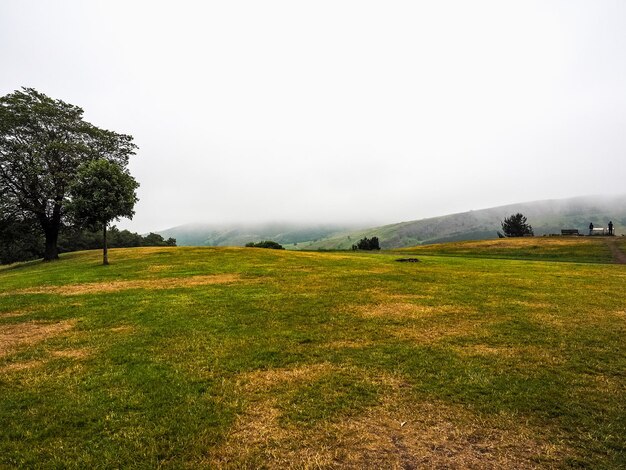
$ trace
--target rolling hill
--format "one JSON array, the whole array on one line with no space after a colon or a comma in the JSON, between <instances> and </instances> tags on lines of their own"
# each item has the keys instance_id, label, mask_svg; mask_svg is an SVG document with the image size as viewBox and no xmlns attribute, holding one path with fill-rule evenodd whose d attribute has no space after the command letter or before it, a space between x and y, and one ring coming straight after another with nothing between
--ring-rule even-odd
<instances>
[{"instance_id":1,"label":"rolling hill","mask_svg":"<svg viewBox=\"0 0 626 470\"><path fill-rule=\"evenodd\" d=\"M614 222L617 233L626 232L626 195L608 197L591 196L521 203L369 228L363 225L273 223L259 224L231 224L227 225L191 223L157 232L165 238L174 237L179 246L243 246L249 242L271 239L290 249L316 250L321 249L349 249L359 238L375 236L380 237L382 249L390 249L427 244L496 238L503 218L519 211L527 216L537 235L560 233L561 228L578 228L583 234L591 221L596 226L605 226L610 219Z\"/></svg>"},{"instance_id":2,"label":"rolling hill","mask_svg":"<svg viewBox=\"0 0 626 470\"><path fill-rule=\"evenodd\" d=\"M316 225L312 224L308 225L279 223L255 224L234 224L230 225L204 224L195 223L178 226L157 233L166 238L172 237L176 239L178 246L243 246L249 242L255 242L263 240L272 240L282 244L289 244L293 246L301 242L313 242L336 234L361 228L353 225Z\"/></svg>"},{"instance_id":3,"label":"rolling hill","mask_svg":"<svg viewBox=\"0 0 626 470\"><path fill-rule=\"evenodd\" d=\"M468 240L476 240L496 238L502 219L514 213L520 212L527 216L529 222L533 227L536 235L559 233L562 228L577 228L584 234L591 221L597 227L606 225L610 219L614 222L616 233L620 234L626 231L626 195L609 197L591 196L521 203L455 214L376 227L364 230L348 231L316 241L311 241L288 247L298 249L349 249L359 238L376 236L380 239L382 249L391 249L419 245Z\"/></svg>"}]
</instances>

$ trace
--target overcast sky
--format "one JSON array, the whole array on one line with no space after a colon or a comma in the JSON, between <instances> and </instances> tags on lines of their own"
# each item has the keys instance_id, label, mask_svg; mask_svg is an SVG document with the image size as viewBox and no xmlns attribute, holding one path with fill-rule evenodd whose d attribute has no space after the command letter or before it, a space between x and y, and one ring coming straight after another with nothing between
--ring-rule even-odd
<instances>
[{"instance_id":1,"label":"overcast sky","mask_svg":"<svg viewBox=\"0 0 626 470\"><path fill-rule=\"evenodd\" d=\"M626 1L610 1L361 1L132 1L0 0L0 95L25 85L85 108L85 118L97 126L133 135L140 148L129 167L141 185L135 219L118 225L143 233L189 222L299 221L306 222L394 222L530 200L625 192L626 160Z\"/></svg>"}]
</instances>

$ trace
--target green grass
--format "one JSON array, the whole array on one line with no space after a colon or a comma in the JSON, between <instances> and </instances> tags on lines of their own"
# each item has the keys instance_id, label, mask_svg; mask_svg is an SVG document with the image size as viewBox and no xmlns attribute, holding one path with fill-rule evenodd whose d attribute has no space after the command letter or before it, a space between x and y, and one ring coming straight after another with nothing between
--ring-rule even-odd
<instances>
[{"instance_id":1,"label":"green grass","mask_svg":"<svg viewBox=\"0 0 626 470\"><path fill-rule=\"evenodd\" d=\"M111 267L99 266L100 252L73 253L54 263L29 263L0 270L0 467L219 467L309 467L459 466L616 468L626 465L626 325L625 266L590 262L607 259L601 246L567 246L568 257L585 263L549 262L429 255L419 250L421 263L397 263L395 254L281 252L273 250L225 248L163 248L111 250ZM41 324L52 328L44 335Z\"/></svg>"}]
</instances>

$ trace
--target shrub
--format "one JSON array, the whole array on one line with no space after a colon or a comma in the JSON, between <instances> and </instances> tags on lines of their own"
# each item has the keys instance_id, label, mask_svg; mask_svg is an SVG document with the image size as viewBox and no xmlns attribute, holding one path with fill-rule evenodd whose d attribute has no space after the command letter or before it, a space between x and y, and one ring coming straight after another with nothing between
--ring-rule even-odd
<instances>
[{"instance_id":1,"label":"shrub","mask_svg":"<svg viewBox=\"0 0 626 470\"><path fill-rule=\"evenodd\" d=\"M274 249L283 250L284 248L283 246L276 242L269 240L265 241L263 241L255 243L253 242L248 243L245 245L246 247L263 248Z\"/></svg>"},{"instance_id":2,"label":"shrub","mask_svg":"<svg viewBox=\"0 0 626 470\"><path fill-rule=\"evenodd\" d=\"M352 250L380 250L380 246L378 237L373 237L369 239L366 237L360 240L355 244L352 245Z\"/></svg>"}]
</instances>

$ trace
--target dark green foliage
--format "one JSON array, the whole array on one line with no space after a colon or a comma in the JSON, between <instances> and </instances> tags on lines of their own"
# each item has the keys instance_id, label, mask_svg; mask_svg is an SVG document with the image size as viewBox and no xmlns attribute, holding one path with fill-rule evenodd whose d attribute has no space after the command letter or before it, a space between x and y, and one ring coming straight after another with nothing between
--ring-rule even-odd
<instances>
[{"instance_id":1,"label":"dark green foliage","mask_svg":"<svg viewBox=\"0 0 626 470\"><path fill-rule=\"evenodd\" d=\"M373 237L369 239L366 237L360 240L355 244L352 245L352 250L369 250L367 251L376 250L380 250L379 240L378 237Z\"/></svg>"},{"instance_id":2,"label":"dark green foliage","mask_svg":"<svg viewBox=\"0 0 626 470\"><path fill-rule=\"evenodd\" d=\"M503 232L505 236L510 237L534 236L533 230L531 225L527 223L527 219L524 215L520 213L516 213L507 218L501 223Z\"/></svg>"},{"instance_id":3,"label":"dark green foliage","mask_svg":"<svg viewBox=\"0 0 626 470\"><path fill-rule=\"evenodd\" d=\"M136 190L139 185L131 175L117 164L102 159L89 162L81 166L70 189L71 200L68 209L77 223L90 228L103 228L103 264L108 264L107 253L107 241L106 232L108 224L113 220L122 217L132 218L134 214L134 206L137 201Z\"/></svg>"},{"instance_id":4,"label":"dark green foliage","mask_svg":"<svg viewBox=\"0 0 626 470\"><path fill-rule=\"evenodd\" d=\"M245 245L246 247L263 248L274 249L283 250L284 248L283 246L276 242L269 240L265 241L263 241L255 243L253 242L248 243Z\"/></svg>"},{"instance_id":5,"label":"dark green foliage","mask_svg":"<svg viewBox=\"0 0 626 470\"><path fill-rule=\"evenodd\" d=\"M105 160L95 160L81 166L70 189L71 201L68 208L77 224L92 228L99 228L120 217L127 217L131 218L134 214L134 205L137 201L136 190L139 185L133 177L118 165Z\"/></svg>"},{"instance_id":6,"label":"dark green foliage","mask_svg":"<svg viewBox=\"0 0 626 470\"><path fill-rule=\"evenodd\" d=\"M33 260L42 258L44 254L44 239L35 221L20 221L0 220L0 264L7 264L15 262ZM100 230L79 229L75 227L63 227L59 235L58 245L59 253L97 249L102 249L102 234ZM151 233L145 236L125 230L119 230L114 226L107 229L107 243L110 248L118 248L152 246L177 246L174 238L165 239L160 235Z\"/></svg>"},{"instance_id":7,"label":"dark green foliage","mask_svg":"<svg viewBox=\"0 0 626 470\"><path fill-rule=\"evenodd\" d=\"M152 232L142 238L142 246L176 246L176 239L169 237L168 239L164 239L164 237L158 234Z\"/></svg>"},{"instance_id":8,"label":"dark green foliage","mask_svg":"<svg viewBox=\"0 0 626 470\"><path fill-rule=\"evenodd\" d=\"M69 189L81 164L97 159L105 159L124 168L136 148L130 136L100 129L82 119L83 110L79 107L51 98L31 88L24 88L0 98L0 197L0 219L10 215L19 219L35 219L45 238L44 260L58 259L58 238L66 213L66 206Z\"/></svg>"},{"instance_id":9,"label":"dark green foliage","mask_svg":"<svg viewBox=\"0 0 626 470\"><path fill-rule=\"evenodd\" d=\"M5 217L0 220L0 264L5 264L14 262L39 258L43 255L44 238L37 226L37 222L33 220L10 217Z\"/></svg>"}]
</instances>

